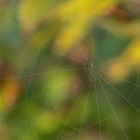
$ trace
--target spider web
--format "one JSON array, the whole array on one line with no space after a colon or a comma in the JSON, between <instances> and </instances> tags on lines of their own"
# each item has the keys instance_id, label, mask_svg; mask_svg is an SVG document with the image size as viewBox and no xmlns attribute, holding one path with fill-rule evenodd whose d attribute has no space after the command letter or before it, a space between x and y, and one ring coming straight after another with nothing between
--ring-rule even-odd
<instances>
[{"instance_id":1,"label":"spider web","mask_svg":"<svg viewBox=\"0 0 140 140\"><path fill-rule=\"evenodd\" d=\"M102 69L103 73L97 73L99 74L94 77L85 81L88 88L88 92L83 94L81 90L77 96L74 97L76 98L73 104L75 104L67 115L67 117L63 117L63 113L56 107L60 104L61 105L66 98L64 97L63 97L62 101L53 104L52 110L56 112L61 121L63 126L59 132L56 139L65 139L65 134L67 134L67 129L70 129L75 132L74 139L81 139L83 133L90 129L95 128L99 134L99 138L96 139L103 139L103 135L104 128L102 128L103 123L107 120L112 118L116 120L116 125L120 128L122 139L129 139L129 138L128 134L124 128L122 123L119 117L120 115L121 109L121 105L117 104L118 105L114 107L114 98L118 98L121 104L124 103L130 108L130 107L135 110L139 112L139 108L134 105L135 104L131 102L131 100L135 93L134 91L138 88L139 88L138 81L138 72L136 76L135 82L133 82L126 80L122 81L128 84L132 85L133 88L131 97L129 98L125 97L118 89L103 76L104 71ZM42 75L47 76L50 72L51 71L43 72L37 72L39 73L34 72L37 66L37 60L35 60L32 68L30 74L26 75L22 75L15 77L9 77L9 79L14 78L26 78L27 80L26 97L25 102L20 103L22 104L26 104L26 108L29 124L28 122L30 129L27 131L31 130L31 132L29 132L34 134L35 139L40 139L36 129L34 125L35 122L33 121L32 110L30 106L30 102L34 100L36 101L40 99L40 97L42 97L47 93L43 93L29 97L30 87L31 82L32 84L32 80L35 80ZM81 97L85 98L84 103L81 107L81 115L78 115L79 121L78 125L76 127L75 125L71 120L75 108L79 102ZM94 106L96 106L93 110L96 108L96 111L93 111L93 115L92 117L94 118L94 115L97 115L95 120L90 119L87 123L87 117L86 113L89 107L88 103L91 102L95 103ZM54 71L52 76L54 77L56 76L58 71L79 71L84 68L83 67L78 69L74 68L70 69L71 68L65 69L59 69L56 65L56 69ZM72 58L65 57L65 58L60 57L56 63L54 64L59 65L61 59L72 59L72 61L74 61L78 62L81 60L75 60ZM109 108L109 113L105 114L104 118L103 116L102 109L105 105ZM99 55L96 60L99 64L104 63L102 58ZM79 79L83 79L85 80L84 75L80 75ZM78 84L77 82L71 90L76 87ZM101 102L106 102L106 104L101 105ZM49 49L50 52L55 53L54 51ZM108 90L107 86L110 87L111 91ZM92 113L92 110L93 106L89 106L92 108L90 109ZM54 80L54 89L56 84ZM27 133L25 130L25 134Z\"/></svg>"},{"instance_id":2,"label":"spider web","mask_svg":"<svg viewBox=\"0 0 140 140\"><path fill-rule=\"evenodd\" d=\"M123 110L124 109L135 111L139 113L140 111L139 107L133 102L133 98L137 98L140 85L139 84L139 72L135 73L135 78L126 79L121 82L125 89L127 85L132 86L129 96L123 94L126 92L121 92L119 87L113 84L104 77L105 71L103 70L96 75L96 72L94 77L86 79L86 75L81 74L81 70L84 63L77 59L75 59L69 56L60 57L60 55L51 48L48 48L49 53L52 53L56 57L58 62L54 62L54 70L40 72L36 72L36 68L38 68L38 59L43 49L41 48L37 54L37 58L35 59L31 69L28 74L20 75L14 77L10 77L3 80L20 79L26 79L26 83L27 85L25 91L26 91L25 100L18 104L14 107L6 112L4 113L6 114L17 109L19 107L25 104L26 106L25 112L27 113L28 119L28 123L29 127L17 140L22 140L27 133L33 133L35 139L41 139L36 129L35 124L32 113L32 107L30 106L30 102L36 101L43 97L47 93L41 93L38 95L33 95L30 97L31 84L35 81L42 76L46 76L53 73L52 77L56 76L58 71L75 71L80 73L80 75L71 77L74 81L78 79L79 83L77 82L68 92L70 92L80 84L81 78L85 82L85 86L86 90L82 89L79 94L76 95L72 105L71 109L64 118L63 113L58 107L60 105L67 104L63 101L67 101L68 95L64 95L61 100L56 103L55 100L51 107L49 107L49 110L53 110L61 121L61 126L56 138L53 139L59 140L64 139L69 139L64 137L70 132L74 134L72 139L76 139L77 140L81 139L85 140L89 138L88 137L84 138L83 134L88 133L87 131L92 129L97 131L98 136L94 135L95 139L101 140L104 139L105 132L104 123L107 120L113 120L119 129L120 131L118 137L125 140L130 140L129 135L123 125L124 125L120 118L120 115L122 118ZM66 59L77 62L82 64L80 68L63 68L63 69L56 67L62 62L63 63ZM80 115L78 115L79 121L77 125L75 126L74 120L71 119L73 116L76 107L81 100L79 100L82 98L85 100L81 107ZM95 57L97 62L101 65L105 63L101 55L97 55L93 57ZM124 41L117 35L116 35L121 41L124 47L128 47L127 46ZM106 107L108 108L107 113L101 111ZM56 84L54 80L54 82L53 84L55 89ZM114 103L116 98L117 98L118 103ZM93 112L89 115L88 117L87 112ZM89 104L91 105L89 110ZM123 107L125 103L125 108ZM91 139L90 135L89 139ZM83 53L84 56L84 50Z\"/></svg>"},{"instance_id":3,"label":"spider web","mask_svg":"<svg viewBox=\"0 0 140 140\"><path fill-rule=\"evenodd\" d=\"M85 75L82 75L77 78L82 79L84 79L88 88L88 92L84 94L83 93L79 93L75 98L76 98L73 104L75 104L71 110L67 115L68 116L64 118L62 112L56 107L60 104L64 102L60 101L59 102L58 104L54 103L52 108L56 113L60 119L63 125L63 126L59 132L56 139L63 139L65 138L64 134L68 133L66 132L66 128L76 132L77 134L74 135L74 139L81 139L81 135L88 130L94 128L96 128L99 134L99 138L96 139L103 139L103 130L102 126L105 121L112 118L116 120L116 122L120 128L122 139L124 139L128 140L129 138L128 133L123 126L123 124L119 118L121 110L121 105L118 105L114 107L114 97L119 98L120 104L125 103L127 108L131 109L130 108L135 110L139 112L139 107L138 107L132 102L132 98L136 96L135 92L139 87L138 71L134 80L135 82L130 81L126 80L123 80L124 83L132 86L133 89L131 93L132 93L130 97L127 97L122 94L115 86L106 79L105 78L103 74L106 73L102 70L97 76L95 73L96 77L92 77L91 79L85 80ZM31 82L32 84L32 80L35 80L42 75L47 76L50 72L51 71L35 72L34 72L37 66L37 61L35 58L31 71L26 75L21 75L14 77L10 77L4 80L17 79L21 79L19 78L27 79L26 84L27 82L26 91L26 99L14 108L13 107L12 111L16 109L18 106L26 104L26 109L27 115L29 119L29 129L27 130L19 138L20 139L29 132L34 134L35 139L40 139L35 127L32 114L32 110L30 106L30 102L34 100L38 100L46 94L47 93L43 93L29 97L30 87ZM84 103L81 107L81 112L79 116L79 122L78 126L75 126L71 121L71 117L73 114L75 107L80 100L80 99L83 96L85 99ZM96 112L92 111L94 112L91 114L97 115L97 119L89 120L87 123L86 113L88 109L88 103L91 102L95 102L94 106L96 106ZM102 112L101 112L103 105L101 105L101 101L102 103L104 99L108 105L109 109L110 110L108 114L103 117L102 116ZM56 76L58 71L79 71L84 68L76 68L60 69L56 67L56 68L53 73L55 73L51 76ZM83 63L79 61L81 60L76 60L72 58L70 58L66 56L65 58L61 57L57 60L59 61L54 64L59 65L61 59L72 59L72 61ZM100 56L96 56L97 60L96 58L97 63L99 63L103 65L103 60ZM48 49L48 50L56 55L56 54L57 53L50 49ZM71 90L76 87L78 84L77 82ZM41 50L39 50L37 55L39 56ZM113 90L112 91L108 90L107 86L108 87ZM56 84L54 80L54 89ZM63 97L62 100L65 100L65 97ZM92 105L91 107L91 112L92 110Z\"/></svg>"}]
</instances>

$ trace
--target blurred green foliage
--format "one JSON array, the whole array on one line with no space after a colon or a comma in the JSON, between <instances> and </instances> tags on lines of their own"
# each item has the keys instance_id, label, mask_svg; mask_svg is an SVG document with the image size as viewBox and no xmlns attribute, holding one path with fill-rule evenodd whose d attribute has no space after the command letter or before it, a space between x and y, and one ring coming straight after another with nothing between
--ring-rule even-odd
<instances>
[{"instance_id":1,"label":"blurred green foliage","mask_svg":"<svg viewBox=\"0 0 140 140\"><path fill-rule=\"evenodd\" d=\"M0 139L5 140L96 140L140 140L140 131L140 97L139 93L140 89L139 71L140 57L140 1L138 0L54 0L10 0L0 0L0 120Z\"/></svg>"}]
</instances>

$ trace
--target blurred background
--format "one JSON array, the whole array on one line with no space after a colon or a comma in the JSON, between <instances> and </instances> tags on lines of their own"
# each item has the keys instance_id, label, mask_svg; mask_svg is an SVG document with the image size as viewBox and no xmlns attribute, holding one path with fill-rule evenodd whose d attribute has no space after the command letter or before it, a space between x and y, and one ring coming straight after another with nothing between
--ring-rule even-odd
<instances>
[{"instance_id":1,"label":"blurred background","mask_svg":"<svg viewBox=\"0 0 140 140\"><path fill-rule=\"evenodd\" d=\"M140 140L140 80L139 76L140 72L140 0L0 0L0 139L3 140Z\"/></svg>"}]
</instances>

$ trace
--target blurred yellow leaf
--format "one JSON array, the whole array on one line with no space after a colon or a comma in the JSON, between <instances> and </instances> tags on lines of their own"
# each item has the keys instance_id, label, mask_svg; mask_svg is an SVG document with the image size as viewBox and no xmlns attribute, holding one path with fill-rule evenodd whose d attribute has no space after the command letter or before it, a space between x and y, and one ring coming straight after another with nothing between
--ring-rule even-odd
<instances>
[{"instance_id":1,"label":"blurred yellow leaf","mask_svg":"<svg viewBox=\"0 0 140 140\"><path fill-rule=\"evenodd\" d=\"M51 12L53 1L53 0L50 1L46 0L21 0L19 7L18 13L19 19L21 23L22 28L26 30L30 30L34 28L38 22L39 22L48 16Z\"/></svg>"},{"instance_id":2,"label":"blurred yellow leaf","mask_svg":"<svg viewBox=\"0 0 140 140\"><path fill-rule=\"evenodd\" d=\"M130 44L124 51L119 58L116 59L111 62L108 69L108 72L107 72L111 81L113 81L117 82L121 80L126 78L130 73L130 72L136 68L139 68L140 62L140 39L138 38L131 42Z\"/></svg>"},{"instance_id":3,"label":"blurred yellow leaf","mask_svg":"<svg viewBox=\"0 0 140 140\"><path fill-rule=\"evenodd\" d=\"M57 50L62 52L65 53L69 51L75 43L76 43L82 40L85 35L87 31L88 28L89 30L89 25L91 25L92 20L93 20L99 16L100 16L100 14L106 10L106 8L112 4L113 0L104 0L100 1L94 0L72 0L60 6L57 10L57 14L61 21L65 22L67 24L62 29L60 32L56 41L56 44Z\"/></svg>"},{"instance_id":4,"label":"blurred yellow leaf","mask_svg":"<svg viewBox=\"0 0 140 140\"><path fill-rule=\"evenodd\" d=\"M46 132L49 134L52 133L58 129L61 124L61 120L60 119L57 115L57 114L51 111L50 112L46 112L39 114L35 121L36 123L36 125L39 130L39 131L47 133Z\"/></svg>"},{"instance_id":5,"label":"blurred yellow leaf","mask_svg":"<svg viewBox=\"0 0 140 140\"><path fill-rule=\"evenodd\" d=\"M3 93L0 88L0 112L3 112L5 107L4 101L3 98Z\"/></svg>"},{"instance_id":6,"label":"blurred yellow leaf","mask_svg":"<svg viewBox=\"0 0 140 140\"><path fill-rule=\"evenodd\" d=\"M125 63L122 58L115 58L117 59L112 60L107 67L107 77L110 81L114 82L118 82L127 77L130 71L129 70L129 69Z\"/></svg>"},{"instance_id":7,"label":"blurred yellow leaf","mask_svg":"<svg viewBox=\"0 0 140 140\"><path fill-rule=\"evenodd\" d=\"M126 48L126 50L122 56L126 61L126 64L131 66L132 67L138 66L140 63L140 38L135 39L129 46L127 50Z\"/></svg>"},{"instance_id":8,"label":"blurred yellow leaf","mask_svg":"<svg viewBox=\"0 0 140 140\"><path fill-rule=\"evenodd\" d=\"M44 89L46 92L46 98L50 100L48 101L52 104L57 104L59 101L59 103L63 101L68 95L67 92L68 94L67 90L70 84L73 77L75 76L73 72L69 71L62 71L58 69L65 69L62 67L58 67L60 66L56 67L53 69L57 69L57 73L56 71L51 71L47 77L43 77L44 81L45 79L46 81L44 84ZM48 83L47 85L45 84Z\"/></svg>"},{"instance_id":9,"label":"blurred yellow leaf","mask_svg":"<svg viewBox=\"0 0 140 140\"><path fill-rule=\"evenodd\" d=\"M140 34L140 20L135 20L130 22L126 22L122 23L123 22L117 22L113 20L103 20L105 19L101 20L101 24L106 28L112 32L112 33L120 35L126 37L139 36Z\"/></svg>"},{"instance_id":10,"label":"blurred yellow leaf","mask_svg":"<svg viewBox=\"0 0 140 140\"><path fill-rule=\"evenodd\" d=\"M56 27L58 28L59 25L60 29L60 30L57 36L55 44L57 51L59 51L63 53L67 53L75 44L82 40L88 31L93 20L99 16L110 6L111 6L114 0L104 0L100 1L94 0L70 0L66 2L63 2L60 6L55 2L55 10L53 6L54 5L52 1L42 0L39 1L35 0L23 0L20 2L18 14L21 25L22 28L27 31L31 31L35 28L37 24L48 17L58 17L55 19L53 19ZM44 35L39 35L39 40L38 38L35 42L36 38L35 36L34 42L41 43L41 42L45 43ZM61 26L57 23L60 23L64 26ZM55 20L57 19L58 21Z\"/></svg>"}]
</instances>

